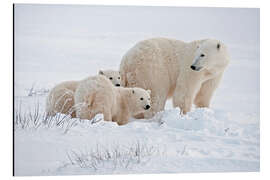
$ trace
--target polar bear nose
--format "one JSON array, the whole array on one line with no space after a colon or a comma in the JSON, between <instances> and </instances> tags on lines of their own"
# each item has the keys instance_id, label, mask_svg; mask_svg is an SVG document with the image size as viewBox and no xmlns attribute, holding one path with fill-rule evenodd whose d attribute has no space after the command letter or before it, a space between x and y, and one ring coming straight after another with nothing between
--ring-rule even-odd
<instances>
[{"instance_id":1,"label":"polar bear nose","mask_svg":"<svg viewBox=\"0 0 270 180\"><path fill-rule=\"evenodd\" d=\"M196 67L193 65L192 65L189 67L193 70L196 70Z\"/></svg>"},{"instance_id":2,"label":"polar bear nose","mask_svg":"<svg viewBox=\"0 0 270 180\"><path fill-rule=\"evenodd\" d=\"M150 105L146 105L145 108L147 111L150 107Z\"/></svg>"},{"instance_id":3,"label":"polar bear nose","mask_svg":"<svg viewBox=\"0 0 270 180\"><path fill-rule=\"evenodd\" d=\"M120 86L120 84L116 84L116 86Z\"/></svg>"}]
</instances>

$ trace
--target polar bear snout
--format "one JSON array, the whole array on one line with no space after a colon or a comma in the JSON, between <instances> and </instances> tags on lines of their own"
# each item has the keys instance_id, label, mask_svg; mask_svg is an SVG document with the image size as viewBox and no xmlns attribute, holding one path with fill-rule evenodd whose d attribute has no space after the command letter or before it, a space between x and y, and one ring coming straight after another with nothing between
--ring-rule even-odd
<instances>
[{"instance_id":1,"label":"polar bear snout","mask_svg":"<svg viewBox=\"0 0 270 180\"><path fill-rule=\"evenodd\" d=\"M202 67L198 67L194 65L191 65L190 68L195 71L199 71L203 68Z\"/></svg>"},{"instance_id":2,"label":"polar bear snout","mask_svg":"<svg viewBox=\"0 0 270 180\"><path fill-rule=\"evenodd\" d=\"M120 86L120 84L116 84L115 86Z\"/></svg>"},{"instance_id":3,"label":"polar bear snout","mask_svg":"<svg viewBox=\"0 0 270 180\"><path fill-rule=\"evenodd\" d=\"M196 70L196 67L192 65L189 67L193 70Z\"/></svg>"},{"instance_id":4,"label":"polar bear snout","mask_svg":"<svg viewBox=\"0 0 270 180\"><path fill-rule=\"evenodd\" d=\"M146 110L150 109L151 106L147 104L144 108Z\"/></svg>"}]
</instances>

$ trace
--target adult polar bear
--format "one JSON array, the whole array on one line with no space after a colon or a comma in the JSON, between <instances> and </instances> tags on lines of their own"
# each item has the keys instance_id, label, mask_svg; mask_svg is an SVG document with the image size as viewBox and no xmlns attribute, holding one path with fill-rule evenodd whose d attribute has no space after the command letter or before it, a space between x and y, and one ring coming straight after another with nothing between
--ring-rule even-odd
<instances>
[{"instance_id":1,"label":"adult polar bear","mask_svg":"<svg viewBox=\"0 0 270 180\"><path fill-rule=\"evenodd\" d=\"M186 114L186 112L190 111L193 103L198 107L209 107L211 98L221 79L224 71L229 62L229 57L226 46L220 41L212 39L199 40L188 43L178 40L163 38L154 38L139 42L125 54L121 62L120 68L120 72L124 86L131 87L139 87L151 90L152 109L144 114L144 118L150 118L157 112L163 110L167 99L172 97L174 107L180 107L182 113Z\"/></svg>"}]
</instances>

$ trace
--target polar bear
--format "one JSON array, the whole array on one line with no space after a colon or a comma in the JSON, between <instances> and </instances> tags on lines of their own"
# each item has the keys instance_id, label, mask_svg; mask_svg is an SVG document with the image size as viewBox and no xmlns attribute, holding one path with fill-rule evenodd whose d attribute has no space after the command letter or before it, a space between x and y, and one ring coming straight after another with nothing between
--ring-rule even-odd
<instances>
[{"instance_id":1,"label":"polar bear","mask_svg":"<svg viewBox=\"0 0 270 180\"><path fill-rule=\"evenodd\" d=\"M75 112L72 107L74 106L74 93L78 85L79 81L65 81L55 86L49 93L46 100L46 115L49 116L55 116L56 114L57 113L70 114L72 118L75 118L76 117Z\"/></svg>"},{"instance_id":2,"label":"polar bear","mask_svg":"<svg viewBox=\"0 0 270 180\"><path fill-rule=\"evenodd\" d=\"M120 73L119 71L109 70L100 70L99 73L100 75L104 75L106 77L111 81L113 85L117 86L121 86L121 78Z\"/></svg>"},{"instance_id":3,"label":"polar bear","mask_svg":"<svg viewBox=\"0 0 270 180\"><path fill-rule=\"evenodd\" d=\"M76 118L74 103L74 94L77 87L80 81L65 81L55 86L50 92L47 98L46 105L46 112L48 116L54 116L57 112L65 114L70 114L72 118ZM122 85L121 84L121 80L119 71L109 70L100 70L98 74L102 75L109 79L113 85L118 86Z\"/></svg>"},{"instance_id":4,"label":"polar bear","mask_svg":"<svg viewBox=\"0 0 270 180\"><path fill-rule=\"evenodd\" d=\"M82 119L92 119L96 114L103 113L105 121L112 121L117 122L118 125L122 125L127 124L130 117L138 114L143 113L149 110L151 106L150 105L151 100L150 97L150 90L147 91L141 88L129 88L117 87L113 86L109 80L103 76L98 75L96 76L90 77L80 82L75 92L74 98L75 100L75 106L80 107L76 109L76 116Z\"/></svg>"},{"instance_id":5,"label":"polar bear","mask_svg":"<svg viewBox=\"0 0 270 180\"><path fill-rule=\"evenodd\" d=\"M185 114L190 111L193 103L198 107L209 107L212 96L218 85L229 62L229 56L226 45L218 40L208 39L193 41L188 43L178 40L163 38L154 38L139 42L123 56L120 66L120 72L124 86L131 87L139 87L151 90L151 94L152 106L151 110L141 115L146 118L150 118L157 112L163 110L167 99L172 97L174 107L178 107L181 109L181 113Z\"/></svg>"}]
</instances>

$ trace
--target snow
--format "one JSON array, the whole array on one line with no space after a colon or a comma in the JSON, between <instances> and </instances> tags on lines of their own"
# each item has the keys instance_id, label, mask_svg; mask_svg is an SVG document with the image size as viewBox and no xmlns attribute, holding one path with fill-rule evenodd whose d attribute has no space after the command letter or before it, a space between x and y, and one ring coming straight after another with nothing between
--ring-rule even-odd
<instances>
[{"instance_id":1,"label":"snow","mask_svg":"<svg viewBox=\"0 0 270 180\"><path fill-rule=\"evenodd\" d=\"M15 175L113 174L142 173L214 172L243 171L260 171L260 102L259 87L260 83L259 30L259 9L218 8L180 8L158 7L133 7L37 5L16 5L15 7L15 110L20 116L20 122L15 123L15 165ZM121 59L125 52L137 42L152 37L169 37L189 41L209 37L222 40L230 48L231 62L218 89L215 94L210 108L194 108L186 115L179 116L180 109L172 107L170 99L167 103L165 109L150 120L139 120L131 119L129 124L121 126L111 122L104 122L100 114L92 121L72 119L63 115L58 115L46 124L44 120L45 99L48 90L61 81L82 79L88 76L97 74L99 69L118 69ZM32 96L28 96L31 91Z\"/></svg>"}]
</instances>

